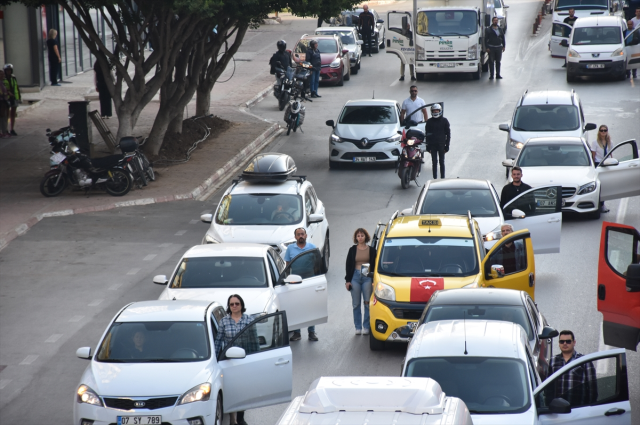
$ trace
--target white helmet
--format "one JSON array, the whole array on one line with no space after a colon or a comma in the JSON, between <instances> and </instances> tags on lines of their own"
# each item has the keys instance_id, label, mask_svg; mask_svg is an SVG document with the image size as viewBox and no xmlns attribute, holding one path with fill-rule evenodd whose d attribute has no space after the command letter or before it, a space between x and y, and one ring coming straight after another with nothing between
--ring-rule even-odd
<instances>
[{"instance_id":1,"label":"white helmet","mask_svg":"<svg viewBox=\"0 0 640 425\"><path fill-rule=\"evenodd\" d=\"M431 116L434 118L438 118L442 116L442 108L440 104L435 104L431 106Z\"/></svg>"}]
</instances>

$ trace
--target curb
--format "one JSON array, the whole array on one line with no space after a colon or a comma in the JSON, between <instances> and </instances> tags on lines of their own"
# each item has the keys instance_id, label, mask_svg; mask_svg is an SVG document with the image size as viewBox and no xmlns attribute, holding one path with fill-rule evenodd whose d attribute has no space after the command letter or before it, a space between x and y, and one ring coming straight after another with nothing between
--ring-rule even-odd
<instances>
[{"instance_id":1,"label":"curb","mask_svg":"<svg viewBox=\"0 0 640 425\"><path fill-rule=\"evenodd\" d=\"M27 113L32 110L37 108L43 104L45 100L41 99L27 106L23 107L18 107L18 111L17 109L18 114L22 114Z\"/></svg>"},{"instance_id":2,"label":"curb","mask_svg":"<svg viewBox=\"0 0 640 425\"><path fill-rule=\"evenodd\" d=\"M271 84L266 88L261 91L255 96L244 104L246 108L250 108L263 99L271 92L273 91L273 85Z\"/></svg>"}]
</instances>

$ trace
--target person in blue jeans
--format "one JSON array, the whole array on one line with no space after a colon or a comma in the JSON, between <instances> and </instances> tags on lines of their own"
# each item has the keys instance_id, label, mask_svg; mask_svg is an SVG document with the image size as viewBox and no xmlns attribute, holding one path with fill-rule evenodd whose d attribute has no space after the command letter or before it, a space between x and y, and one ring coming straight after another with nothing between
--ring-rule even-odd
<instances>
[{"instance_id":1,"label":"person in blue jeans","mask_svg":"<svg viewBox=\"0 0 640 425\"><path fill-rule=\"evenodd\" d=\"M304 252L317 248L314 244L306 241L307 237L306 229L301 227L294 230L294 235L297 243L288 245L284 258L287 266L288 266L295 257ZM319 341L315 330L315 326L308 326L308 338L312 341ZM293 331L293 335L290 337L290 341L297 341L301 339L300 329L298 329ZM296 260L296 265L299 263ZM292 270L296 275L295 270ZM304 264L301 266L304 268ZM305 276L300 275L304 278Z\"/></svg>"},{"instance_id":2,"label":"person in blue jeans","mask_svg":"<svg viewBox=\"0 0 640 425\"><path fill-rule=\"evenodd\" d=\"M311 76L310 85L311 97L315 98L319 98L321 97L318 92L320 73L322 63L321 59L321 55L318 49L318 42L312 39L306 52L306 61L310 63L314 67Z\"/></svg>"},{"instance_id":3,"label":"person in blue jeans","mask_svg":"<svg viewBox=\"0 0 640 425\"><path fill-rule=\"evenodd\" d=\"M374 248L367 245L370 240L370 236L364 228L359 228L354 232L353 239L354 244L349 250L346 261L346 266L345 285L347 290L351 292L354 322L356 335L368 335L370 332L370 324L369 303L373 289L371 276L375 269L376 251ZM363 264L369 264L369 270L364 274L362 269ZM362 317L361 304L364 303L364 318Z\"/></svg>"}]
</instances>

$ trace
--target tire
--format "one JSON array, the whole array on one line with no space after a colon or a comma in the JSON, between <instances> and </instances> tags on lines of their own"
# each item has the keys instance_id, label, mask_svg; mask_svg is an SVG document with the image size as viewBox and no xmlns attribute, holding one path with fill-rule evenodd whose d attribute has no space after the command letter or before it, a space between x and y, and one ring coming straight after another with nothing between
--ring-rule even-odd
<instances>
[{"instance_id":1,"label":"tire","mask_svg":"<svg viewBox=\"0 0 640 425\"><path fill-rule=\"evenodd\" d=\"M339 169L341 165L339 162L335 161L329 161L329 168L332 169Z\"/></svg>"},{"instance_id":2,"label":"tire","mask_svg":"<svg viewBox=\"0 0 640 425\"><path fill-rule=\"evenodd\" d=\"M360 60L357 64L357 70L360 70L361 68L361 58Z\"/></svg>"},{"instance_id":3,"label":"tire","mask_svg":"<svg viewBox=\"0 0 640 425\"><path fill-rule=\"evenodd\" d=\"M214 425L222 425L223 423L223 417L224 413L223 408L222 398L221 394L218 394L216 405L216 408L214 420Z\"/></svg>"},{"instance_id":4,"label":"tire","mask_svg":"<svg viewBox=\"0 0 640 425\"><path fill-rule=\"evenodd\" d=\"M347 68L347 73L345 77L344 75L344 81L349 81L350 79L351 74L351 70L350 66L348 67Z\"/></svg>"},{"instance_id":5,"label":"tire","mask_svg":"<svg viewBox=\"0 0 640 425\"><path fill-rule=\"evenodd\" d=\"M588 217L594 220L599 220L601 217L601 209L599 203L598 204L598 209L595 211L588 214Z\"/></svg>"},{"instance_id":6,"label":"tire","mask_svg":"<svg viewBox=\"0 0 640 425\"><path fill-rule=\"evenodd\" d=\"M576 78L567 73L566 76L566 80L568 83L575 82L576 80Z\"/></svg>"},{"instance_id":7,"label":"tire","mask_svg":"<svg viewBox=\"0 0 640 425\"><path fill-rule=\"evenodd\" d=\"M155 181L156 177L153 169L151 164L148 159L141 151L138 152L142 161L144 171L149 181Z\"/></svg>"},{"instance_id":8,"label":"tire","mask_svg":"<svg viewBox=\"0 0 640 425\"><path fill-rule=\"evenodd\" d=\"M399 176L401 181L401 185L403 189L407 189L410 185L411 181L411 175L410 170L408 167L404 167L399 171Z\"/></svg>"},{"instance_id":9,"label":"tire","mask_svg":"<svg viewBox=\"0 0 640 425\"><path fill-rule=\"evenodd\" d=\"M382 42L379 46L380 46L380 49L384 49L386 46L386 37L383 37Z\"/></svg>"},{"instance_id":10,"label":"tire","mask_svg":"<svg viewBox=\"0 0 640 425\"><path fill-rule=\"evenodd\" d=\"M329 233L327 230L327 233L325 237L325 241L323 249L322 257L325 273L325 275L327 271L328 273L330 261L330 242Z\"/></svg>"},{"instance_id":11,"label":"tire","mask_svg":"<svg viewBox=\"0 0 640 425\"><path fill-rule=\"evenodd\" d=\"M134 159L136 170L137 168L138 178L142 186L147 186L148 183L142 160L138 155Z\"/></svg>"},{"instance_id":12,"label":"tire","mask_svg":"<svg viewBox=\"0 0 640 425\"><path fill-rule=\"evenodd\" d=\"M472 74L472 80L479 80L481 76L482 72L481 66L479 64L477 71Z\"/></svg>"},{"instance_id":13,"label":"tire","mask_svg":"<svg viewBox=\"0 0 640 425\"><path fill-rule=\"evenodd\" d=\"M132 181L130 175L122 169L112 169L108 172L112 175L105 184L106 192L113 196L123 196L127 194L131 189L132 185Z\"/></svg>"},{"instance_id":14,"label":"tire","mask_svg":"<svg viewBox=\"0 0 640 425\"><path fill-rule=\"evenodd\" d=\"M341 72L340 79L337 84L337 86L343 86L344 84L344 76Z\"/></svg>"},{"instance_id":15,"label":"tire","mask_svg":"<svg viewBox=\"0 0 640 425\"><path fill-rule=\"evenodd\" d=\"M45 176L42 180L40 184L40 190L43 196L48 197L54 197L59 195L63 192L66 187L67 183L66 177L61 173ZM58 184L56 186L56 180ZM58 181L58 177L60 178Z\"/></svg>"},{"instance_id":16,"label":"tire","mask_svg":"<svg viewBox=\"0 0 640 425\"><path fill-rule=\"evenodd\" d=\"M290 121L287 126L287 135L290 135L291 129L292 129L291 118Z\"/></svg>"},{"instance_id":17,"label":"tire","mask_svg":"<svg viewBox=\"0 0 640 425\"><path fill-rule=\"evenodd\" d=\"M285 93L279 101L279 110L282 111L283 111L288 103L289 103L290 95L289 93Z\"/></svg>"},{"instance_id":18,"label":"tire","mask_svg":"<svg viewBox=\"0 0 640 425\"><path fill-rule=\"evenodd\" d=\"M385 342L377 340L373 335L373 331L372 329L369 335L369 342L370 350L373 351L380 351L385 350L386 346Z\"/></svg>"},{"instance_id":19,"label":"tire","mask_svg":"<svg viewBox=\"0 0 640 425\"><path fill-rule=\"evenodd\" d=\"M358 67L356 64L356 66L351 68L350 74L355 75L357 75L358 71Z\"/></svg>"}]
</instances>

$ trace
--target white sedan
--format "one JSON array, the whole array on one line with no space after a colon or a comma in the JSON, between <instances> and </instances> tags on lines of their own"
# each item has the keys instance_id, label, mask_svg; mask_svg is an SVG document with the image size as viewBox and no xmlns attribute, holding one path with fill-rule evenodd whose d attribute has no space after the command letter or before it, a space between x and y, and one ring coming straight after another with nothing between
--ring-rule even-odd
<instances>
[{"instance_id":1,"label":"white sedan","mask_svg":"<svg viewBox=\"0 0 640 425\"><path fill-rule=\"evenodd\" d=\"M159 300L197 300L216 301L226 306L228 297L233 294L238 294L243 298L247 314L265 314L286 310L288 324L291 329L299 329L317 324L326 323L328 318L327 289L327 282L319 249L306 251L295 257L287 267L273 247L260 244L221 243L194 246L186 252L180 260L170 280L164 275L154 276L154 283L167 286L160 296Z\"/></svg>"},{"instance_id":2,"label":"white sedan","mask_svg":"<svg viewBox=\"0 0 640 425\"><path fill-rule=\"evenodd\" d=\"M629 140L616 145L596 168L594 165L589 147L584 139L576 137L548 137L546 138L533 138L528 140L515 160L507 159L501 163L506 167L520 166L523 171L522 180L534 188L551 184L562 185L562 211L567 212L586 213L599 220L601 211L598 202L640 195L640 162L636 140Z\"/></svg>"},{"instance_id":3,"label":"white sedan","mask_svg":"<svg viewBox=\"0 0 640 425\"><path fill-rule=\"evenodd\" d=\"M108 425L123 424L222 425L223 412L232 412L291 401L292 387L292 353L288 344L286 314L282 312L261 316L246 327L225 347L214 347L219 320L224 316L224 309L216 302L170 300L131 303L119 311L106 329L94 354L89 346L77 349L77 356L90 361L81 378L73 403L74 424ZM258 323L276 330L269 335L261 335ZM267 338L266 343L258 346L256 338Z\"/></svg>"}]
</instances>

